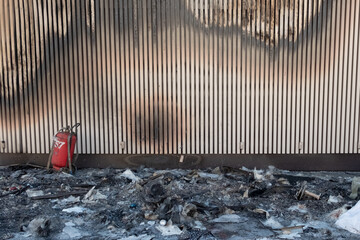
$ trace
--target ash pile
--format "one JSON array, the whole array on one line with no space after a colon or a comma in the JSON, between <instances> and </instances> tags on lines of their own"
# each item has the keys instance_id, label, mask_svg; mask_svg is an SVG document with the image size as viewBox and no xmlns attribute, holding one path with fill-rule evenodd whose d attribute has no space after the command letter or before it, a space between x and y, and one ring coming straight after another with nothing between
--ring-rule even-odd
<instances>
[{"instance_id":1,"label":"ash pile","mask_svg":"<svg viewBox=\"0 0 360 240\"><path fill-rule=\"evenodd\" d=\"M105 169L80 169L73 175L61 172L47 172L46 170L27 166L14 166L0 168L0 239L128 239L132 240L141 239L149 240L154 239L360 239L360 230L356 225L360 226L360 207L357 194L360 173L332 172L290 172L270 167L265 170L238 169L227 167L203 170L158 170L141 167L133 170Z\"/></svg>"}]
</instances>

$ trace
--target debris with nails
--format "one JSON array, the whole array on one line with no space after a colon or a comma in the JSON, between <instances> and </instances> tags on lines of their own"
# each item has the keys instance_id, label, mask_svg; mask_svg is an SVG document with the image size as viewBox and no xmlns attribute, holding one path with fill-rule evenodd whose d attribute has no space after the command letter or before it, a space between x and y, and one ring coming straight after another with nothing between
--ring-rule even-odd
<instances>
[{"instance_id":1,"label":"debris with nails","mask_svg":"<svg viewBox=\"0 0 360 240\"><path fill-rule=\"evenodd\" d=\"M300 189L296 194L296 198L299 200L301 200L305 198L306 196L309 197L319 200L321 195L316 194L311 192L305 189L307 188L306 184L303 184Z\"/></svg>"}]
</instances>

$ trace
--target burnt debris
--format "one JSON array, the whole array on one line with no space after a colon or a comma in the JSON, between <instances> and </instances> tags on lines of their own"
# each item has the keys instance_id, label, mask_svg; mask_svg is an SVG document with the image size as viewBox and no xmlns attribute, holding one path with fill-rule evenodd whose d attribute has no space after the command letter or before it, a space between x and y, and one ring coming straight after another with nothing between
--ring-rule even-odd
<instances>
[{"instance_id":1,"label":"burnt debris","mask_svg":"<svg viewBox=\"0 0 360 240\"><path fill-rule=\"evenodd\" d=\"M73 175L62 172L49 172L45 170L28 167L6 167L0 169L0 194L2 202L0 209L0 239L30 239L34 238L55 239L229 239L296 239L312 239L316 238L339 239L360 239L360 236L340 228L334 223L357 203L358 197L354 199L350 198L352 180L356 173L304 172L292 172L279 170L273 167L266 170L235 169L226 167L204 170L156 170L143 167L135 170L105 169L80 169ZM342 220L342 226L347 222Z\"/></svg>"}]
</instances>

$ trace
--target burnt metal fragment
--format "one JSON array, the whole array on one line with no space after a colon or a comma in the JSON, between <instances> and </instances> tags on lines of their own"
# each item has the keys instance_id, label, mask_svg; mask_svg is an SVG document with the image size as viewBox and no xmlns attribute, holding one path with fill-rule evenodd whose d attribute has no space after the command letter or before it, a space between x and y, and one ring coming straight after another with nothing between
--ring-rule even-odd
<instances>
[{"instance_id":1,"label":"burnt metal fragment","mask_svg":"<svg viewBox=\"0 0 360 240\"><path fill-rule=\"evenodd\" d=\"M316 194L306 190L306 184L303 184L299 191L296 193L296 197L298 200L302 200L303 199L307 196L319 200L321 195Z\"/></svg>"},{"instance_id":2,"label":"burnt metal fragment","mask_svg":"<svg viewBox=\"0 0 360 240\"><path fill-rule=\"evenodd\" d=\"M145 192L144 197L146 202L151 203L158 203L165 199L166 197L166 191L164 187L163 186L163 181L161 180L157 181L154 181L147 183L144 187Z\"/></svg>"}]
</instances>

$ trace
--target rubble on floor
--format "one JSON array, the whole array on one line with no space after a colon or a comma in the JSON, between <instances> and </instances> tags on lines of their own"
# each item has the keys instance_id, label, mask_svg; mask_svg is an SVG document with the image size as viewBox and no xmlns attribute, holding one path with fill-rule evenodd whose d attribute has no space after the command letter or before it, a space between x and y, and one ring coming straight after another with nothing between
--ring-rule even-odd
<instances>
[{"instance_id":1,"label":"rubble on floor","mask_svg":"<svg viewBox=\"0 0 360 240\"><path fill-rule=\"evenodd\" d=\"M355 206L348 211L346 212L342 215L339 218L336 222L336 225L351 232L356 234L360 234L360 200Z\"/></svg>"},{"instance_id":2,"label":"rubble on floor","mask_svg":"<svg viewBox=\"0 0 360 240\"><path fill-rule=\"evenodd\" d=\"M137 169L80 169L73 175L61 172L51 172L26 166L0 167L0 239L32 239L36 238L55 239L232 239L360 239L359 230L349 225L354 223L353 216L359 216L360 203L356 204L359 199L351 187L354 178L359 177L360 173L346 172L290 172L270 167L266 170L237 169L229 167L221 167L205 170L157 170L141 167Z\"/></svg>"}]
</instances>

